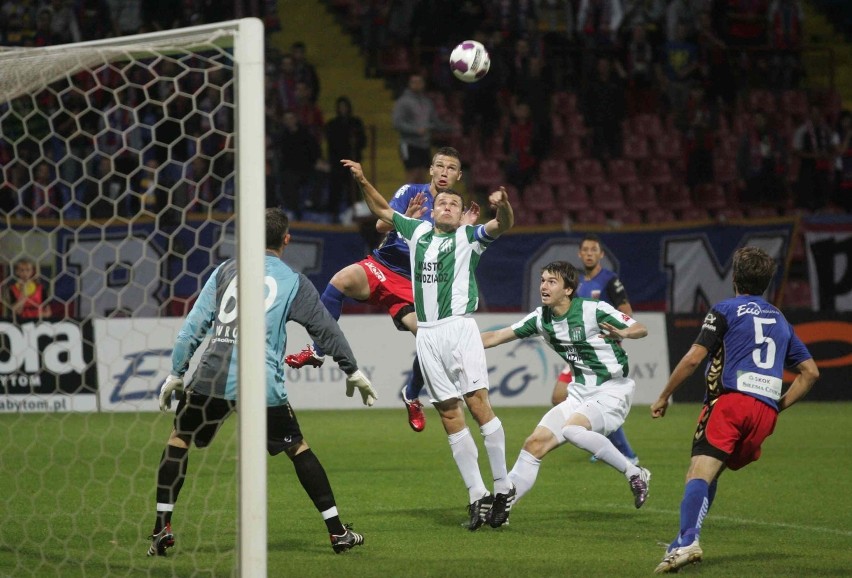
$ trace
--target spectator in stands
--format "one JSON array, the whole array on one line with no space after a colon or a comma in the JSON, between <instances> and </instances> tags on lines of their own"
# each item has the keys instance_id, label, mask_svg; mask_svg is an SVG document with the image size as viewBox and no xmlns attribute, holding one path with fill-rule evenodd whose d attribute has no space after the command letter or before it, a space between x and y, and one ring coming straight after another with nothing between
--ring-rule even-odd
<instances>
[{"instance_id":1,"label":"spectator in stands","mask_svg":"<svg viewBox=\"0 0 852 578\"><path fill-rule=\"evenodd\" d=\"M852 112L844 108L839 117L837 133L839 143L837 148L836 175L835 202L847 212L852 213Z\"/></svg>"},{"instance_id":2,"label":"spectator in stands","mask_svg":"<svg viewBox=\"0 0 852 578\"><path fill-rule=\"evenodd\" d=\"M822 108L812 103L809 115L794 133L792 145L794 154L799 158L799 171L795 188L796 194L796 206L812 211L822 210L827 204L832 191L832 179L834 171L834 157L837 144L836 137L824 117Z\"/></svg>"},{"instance_id":3,"label":"spectator in stands","mask_svg":"<svg viewBox=\"0 0 852 578\"><path fill-rule=\"evenodd\" d=\"M32 39L25 42L28 46L39 47L50 46L58 43L54 37L52 31L52 12L49 8L45 7L38 10L36 21L36 29Z\"/></svg>"},{"instance_id":4,"label":"spectator in stands","mask_svg":"<svg viewBox=\"0 0 852 578\"><path fill-rule=\"evenodd\" d=\"M602 56L597 59L597 75L589 84L584 97L584 111L587 126L592 130L592 155L603 162L620 157L622 152L622 123L626 115L625 92L623 78L624 72L618 64L614 65L609 56Z\"/></svg>"},{"instance_id":5,"label":"spectator in stands","mask_svg":"<svg viewBox=\"0 0 852 578\"><path fill-rule=\"evenodd\" d=\"M109 6L105 0L77 0L76 5L78 21L82 38L83 41L101 39L107 37L111 26L111 18Z\"/></svg>"},{"instance_id":6,"label":"spectator in stands","mask_svg":"<svg viewBox=\"0 0 852 578\"><path fill-rule=\"evenodd\" d=\"M621 0L580 0L577 15L577 31L581 46L585 49L583 53L582 73L585 78L593 75L599 53L603 51L611 51L616 46L617 32L623 17L623 13Z\"/></svg>"},{"instance_id":7,"label":"spectator in stands","mask_svg":"<svg viewBox=\"0 0 852 578\"><path fill-rule=\"evenodd\" d=\"M3 35L3 44L10 46L25 46L35 33L36 23L36 3L31 0L10 0L0 4L0 31Z\"/></svg>"},{"instance_id":8,"label":"spectator in stands","mask_svg":"<svg viewBox=\"0 0 852 578\"><path fill-rule=\"evenodd\" d=\"M768 9L768 37L769 45L773 50L770 60L770 85L774 88L784 90L791 89L798 85L798 81L802 73L801 54L804 32L804 12L800 0L774 0Z\"/></svg>"},{"instance_id":9,"label":"spectator in stands","mask_svg":"<svg viewBox=\"0 0 852 578\"><path fill-rule=\"evenodd\" d=\"M82 36L76 15L69 2L65 0L51 0L46 7L52 12L51 27L51 31L56 43L61 44L76 42L81 42Z\"/></svg>"},{"instance_id":10,"label":"spectator in stands","mask_svg":"<svg viewBox=\"0 0 852 578\"><path fill-rule=\"evenodd\" d=\"M21 208L21 191L25 187L27 179L27 175L23 165L20 162L14 161L3 165L2 169L3 181L0 187L0 213L7 215L13 215Z\"/></svg>"},{"instance_id":11,"label":"spectator in stands","mask_svg":"<svg viewBox=\"0 0 852 578\"><path fill-rule=\"evenodd\" d=\"M57 218L61 211L62 201L59 189L55 185L50 166L46 161L41 161L35 167L32 182L24 186L21 192L21 199L24 209L24 216L31 216L39 218Z\"/></svg>"},{"instance_id":12,"label":"spectator in stands","mask_svg":"<svg viewBox=\"0 0 852 578\"><path fill-rule=\"evenodd\" d=\"M709 11L704 11L698 14L698 30L696 43L698 49L699 79L705 90L707 100L715 106L721 106L726 110L733 110L736 103L737 89L737 81L733 80L734 73L729 60L727 45L719 34Z\"/></svg>"},{"instance_id":13,"label":"spectator in stands","mask_svg":"<svg viewBox=\"0 0 852 578\"><path fill-rule=\"evenodd\" d=\"M367 144L365 128L362 119L353 114L352 104L348 96L339 96L336 102L336 116L325 125L325 133L327 145L327 157L330 167L329 198L328 209L334 221L338 223L341 212L346 212L351 206L356 197L355 182L351 177L349 169L340 163L340 159L349 159L360 163L363 158L363 151Z\"/></svg>"},{"instance_id":14,"label":"spectator in stands","mask_svg":"<svg viewBox=\"0 0 852 578\"><path fill-rule=\"evenodd\" d=\"M624 14L620 31L625 45L634 34L634 29L640 25L644 30L644 36L651 45L656 47L662 44L665 39L664 26L666 15L666 0L622 0Z\"/></svg>"},{"instance_id":15,"label":"spectator in stands","mask_svg":"<svg viewBox=\"0 0 852 578\"><path fill-rule=\"evenodd\" d=\"M311 102L316 104L320 91L320 80L315 68L306 58L306 46L304 42L298 41L291 44L291 54L293 59L294 69L296 80L306 83L310 90Z\"/></svg>"},{"instance_id":16,"label":"spectator in stands","mask_svg":"<svg viewBox=\"0 0 852 578\"><path fill-rule=\"evenodd\" d=\"M137 34L142 24L142 0L107 0L110 10L111 36L124 36Z\"/></svg>"},{"instance_id":17,"label":"spectator in stands","mask_svg":"<svg viewBox=\"0 0 852 578\"><path fill-rule=\"evenodd\" d=\"M297 114L300 124L307 129L320 146L322 144L324 129L324 121L322 111L315 103L311 93L311 89L308 83L300 80L296 82L295 91L295 100L293 108Z\"/></svg>"},{"instance_id":18,"label":"spectator in stands","mask_svg":"<svg viewBox=\"0 0 852 578\"><path fill-rule=\"evenodd\" d=\"M401 96L395 101L392 114L393 127L398 131L400 140L400 155L406 171L406 183L428 183L428 170L432 161L432 132L451 132L453 127L439 118L433 101L425 92L426 82L423 74L415 73L409 76L407 87Z\"/></svg>"},{"instance_id":19,"label":"spectator in stands","mask_svg":"<svg viewBox=\"0 0 852 578\"><path fill-rule=\"evenodd\" d=\"M317 205L314 190L316 182L316 167L321 158L320 145L305 127L300 124L295 111L288 110L283 113L281 132L272 139L280 153L281 179L281 197L277 200L279 205L297 219L302 219L304 209L313 210Z\"/></svg>"},{"instance_id":20,"label":"spectator in stands","mask_svg":"<svg viewBox=\"0 0 852 578\"><path fill-rule=\"evenodd\" d=\"M2 288L2 300L6 317L10 318L17 323L41 319L50 315L49 301L50 297L47 283L38 278L37 265L33 259L23 256L16 261L13 268L14 276Z\"/></svg>"},{"instance_id":21,"label":"spectator in stands","mask_svg":"<svg viewBox=\"0 0 852 578\"><path fill-rule=\"evenodd\" d=\"M693 42L689 41L687 37L688 29L685 24L681 23L676 26L676 31L673 39L666 42L662 49L661 60L657 75L660 82L664 89L668 102L668 111L681 119L681 128L683 128L683 115L685 114L691 87L699 67L698 54L698 46Z\"/></svg>"},{"instance_id":22,"label":"spectator in stands","mask_svg":"<svg viewBox=\"0 0 852 578\"><path fill-rule=\"evenodd\" d=\"M505 169L506 180L521 191L530 183L537 172L540 159L546 149L543 145L543 140L538 128L532 120L529 103L519 101L514 107L512 120L506 130L504 141L504 151L507 156Z\"/></svg>"},{"instance_id":23,"label":"spectator in stands","mask_svg":"<svg viewBox=\"0 0 852 578\"><path fill-rule=\"evenodd\" d=\"M141 0L141 16L142 22L146 30L152 31L169 30L181 27L183 14L183 3L173 0Z\"/></svg>"},{"instance_id":24,"label":"spectator in stands","mask_svg":"<svg viewBox=\"0 0 852 578\"><path fill-rule=\"evenodd\" d=\"M785 140L777 130L769 125L766 114L759 111L754 114L752 124L740 138L737 155L737 168L744 194L743 200L750 203L780 202L785 191L785 177L788 160L786 152L787 148Z\"/></svg>"},{"instance_id":25,"label":"spectator in stands","mask_svg":"<svg viewBox=\"0 0 852 578\"><path fill-rule=\"evenodd\" d=\"M714 182L714 167L715 139L718 120L714 109L711 104L707 102L703 87L695 86L692 90L686 112L686 126L684 143L687 154L686 179L688 185L693 188L699 185Z\"/></svg>"},{"instance_id":26,"label":"spectator in stands","mask_svg":"<svg viewBox=\"0 0 852 578\"><path fill-rule=\"evenodd\" d=\"M278 77L276 84L278 92L279 103L282 110L286 110L295 107L296 101L296 85L298 79L296 75L295 64L292 54L286 53L281 56L279 63Z\"/></svg>"},{"instance_id":27,"label":"spectator in stands","mask_svg":"<svg viewBox=\"0 0 852 578\"><path fill-rule=\"evenodd\" d=\"M624 68L627 82L626 101L626 111L628 116L654 113L658 112L658 95L655 87L654 78L656 67L655 49L647 37L647 27L641 24L636 24L625 47L624 60Z\"/></svg>"}]
</instances>

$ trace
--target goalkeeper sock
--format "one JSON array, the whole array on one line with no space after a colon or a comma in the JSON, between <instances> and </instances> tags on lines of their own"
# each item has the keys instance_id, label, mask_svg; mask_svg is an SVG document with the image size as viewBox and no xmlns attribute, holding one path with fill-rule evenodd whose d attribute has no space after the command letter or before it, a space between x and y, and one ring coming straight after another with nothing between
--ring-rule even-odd
<instances>
[{"instance_id":1,"label":"goalkeeper sock","mask_svg":"<svg viewBox=\"0 0 852 578\"><path fill-rule=\"evenodd\" d=\"M173 509L185 479L188 465L188 448L181 448L171 445L167 445L163 452L158 470L156 498L157 502L157 518L155 524L154 533L158 532L166 525L170 523Z\"/></svg>"},{"instance_id":2,"label":"goalkeeper sock","mask_svg":"<svg viewBox=\"0 0 852 578\"><path fill-rule=\"evenodd\" d=\"M421 368L419 363L419 359L416 354L412 366L411 377L406 385L405 396L407 400L417 400L424 386L424 380Z\"/></svg>"},{"instance_id":3,"label":"goalkeeper sock","mask_svg":"<svg viewBox=\"0 0 852 578\"><path fill-rule=\"evenodd\" d=\"M298 479L317 509L322 515L330 534L341 535L346 531L341 522L338 514L335 501L331 487L325 471L315 454L310 448L293 457L292 460Z\"/></svg>"},{"instance_id":4,"label":"goalkeeper sock","mask_svg":"<svg viewBox=\"0 0 852 578\"><path fill-rule=\"evenodd\" d=\"M337 320L340 318L342 311L342 307L345 295L329 282L321 296L321 301L334 319ZM325 354L316 342L313 346L318 356L321 356Z\"/></svg>"}]
</instances>

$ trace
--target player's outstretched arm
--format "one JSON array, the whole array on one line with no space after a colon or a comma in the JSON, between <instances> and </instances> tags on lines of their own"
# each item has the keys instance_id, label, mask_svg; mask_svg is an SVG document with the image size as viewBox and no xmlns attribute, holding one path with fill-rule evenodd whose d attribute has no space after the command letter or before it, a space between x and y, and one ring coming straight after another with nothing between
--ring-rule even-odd
<instances>
[{"instance_id":1,"label":"player's outstretched arm","mask_svg":"<svg viewBox=\"0 0 852 578\"><path fill-rule=\"evenodd\" d=\"M341 163L348 168L359 187L369 208L374 215L386 223L392 224L394 211L387 202L366 178L360 163L346 159L342 159Z\"/></svg>"},{"instance_id":2,"label":"player's outstretched arm","mask_svg":"<svg viewBox=\"0 0 852 578\"><path fill-rule=\"evenodd\" d=\"M518 339L518 338L511 327L506 327L501 329L480 333L484 348L489 348Z\"/></svg>"},{"instance_id":3,"label":"player's outstretched arm","mask_svg":"<svg viewBox=\"0 0 852 578\"><path fill-rule=\"evenodd\" d=\"M696 369L703 361L707 355L708 351L705 347L697 344L693 344L690 349L682 358L670 376L666 385L655 402L651 406L651 413L653 418L658 418L664 416L669 403L669 398Z\"/></svg>"},{"instance_id":4,"label":"player's outstretched arm","mask_svg":"<svg viewBox=\"0 0 852 578\"><path fill-rule=\"evenodd\" d=\"M485 224L486 233L490 236L496 238L513 226L514 222L513 210L509 202L508 195L505 188L501 186L499 190L492 192L489 196L489 204L492 209L497 211L494 218Z\"/></svg>"},{"instance_id":5,"label":"player's outstretched arm","mask_svg":"<svg viewBox=\"0 0 852 578\"><path fill-rule=\"evenodd\" d=\"M609 336L619 340L626 339L638 339L648 336L648 331L645 325L639 322L636 322L629 326L624 328L619 328L607 322L601 322L600 327L605 330L611 335Z\"/></svg>"}]
</instances>

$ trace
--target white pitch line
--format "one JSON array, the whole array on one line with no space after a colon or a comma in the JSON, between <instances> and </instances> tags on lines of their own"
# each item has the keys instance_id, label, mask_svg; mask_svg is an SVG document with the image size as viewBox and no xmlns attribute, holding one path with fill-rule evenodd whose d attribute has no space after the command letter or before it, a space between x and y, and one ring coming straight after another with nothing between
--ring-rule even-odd
<instances>
[{"instance_id":1,"label":"white pitch line","mask_svg":"<svg viewBox=\"0 0 852 578\"><path fill-rule=\"evenodd\" d=\"M852 531L840 529L815 526L809 526L789 523L775 522L741 518L723 515L717 515L710 513L707 517L712 520L720 520L730 522L787 529L810 532L818 532L837 535L841 536L852 537ZM646 507L641 510L657 514L670 515L680 517L680 511L664 510ZM623 510L627 509L625 506L617 504L606 504L605 507L614 510Z\"/></svg>"}]
</instances>

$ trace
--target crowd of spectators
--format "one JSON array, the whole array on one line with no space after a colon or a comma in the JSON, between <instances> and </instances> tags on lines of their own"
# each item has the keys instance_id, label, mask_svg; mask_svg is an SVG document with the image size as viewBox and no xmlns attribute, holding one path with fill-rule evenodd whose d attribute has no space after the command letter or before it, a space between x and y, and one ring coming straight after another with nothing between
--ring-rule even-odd
<instances>
[{"instance_id":1,"label":"crowd of spectators","mask_svg":"<svg viewBox=\"0 0 852 578\"><path fill-rule=\"evenodd\" d=\"M369 2L330 0L366 54L366 75L398 74L401 84L412 71L426 73L429 93L444 119L460 128L443 139L461 150L480 193L499 178L512 184L521 198L530 184L539 192L542 161L564 160L570 172L591 157L611 181L622 177L611 173L612 161L626 159L639 178L653 177L659 206L675 188L681 196L685 185L692 204L682 214L661 212L669 219L748 216L751 200L772 201L776 213L849 210L846 170L848 142L840 136L841 103L828 83L804 70L804 13L800 0L548 0L464 1L376 0ZM469 37L483 42L491 54L491 72L479 83L464 86L452 77L445 63L454 44ZM564 211L554 210L550 199L524 198L531 211L519 211L525 224L561 222ZM571 214L601 222L658 220L631 209L628 196L622 209ZM726 202L702 206L704 191L722 186ZM497 177L477 179L476 172L488 173L496 159L502 172ZM658 174L660 155L666 157L665 177ZM596 190L589 189L590 205L595 206ZM661 140L672 150L657 152ZM552 187L559 208L560 190Z\"/></svg>"}]
</instances>

